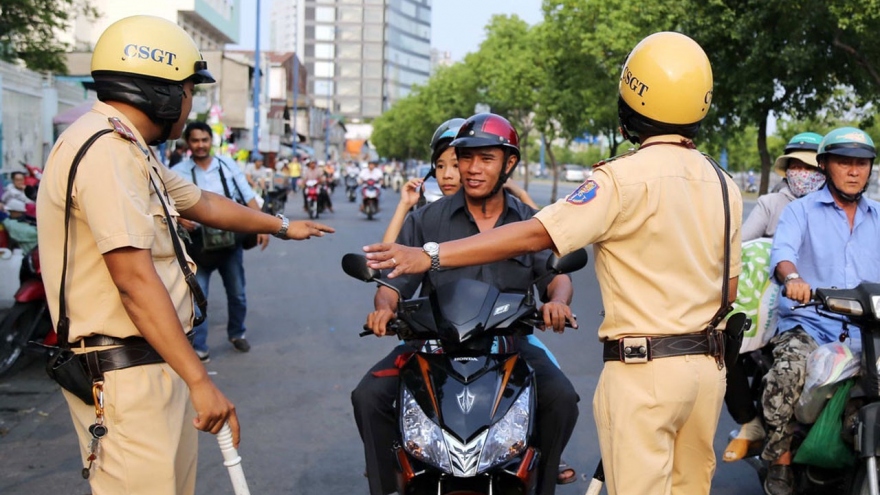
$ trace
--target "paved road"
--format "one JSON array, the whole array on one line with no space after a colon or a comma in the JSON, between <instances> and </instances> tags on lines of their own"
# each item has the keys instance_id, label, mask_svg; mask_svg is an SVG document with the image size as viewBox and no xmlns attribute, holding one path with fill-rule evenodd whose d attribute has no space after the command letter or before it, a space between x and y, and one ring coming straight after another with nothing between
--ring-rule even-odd
<instances>
[{"instance_id":1,"label":"paved road","mask_svg":"<svg viewBox=\"0 0 880 495\"><path fill-rule=\"evenodd\" d=\"M249 354L238 354L225 341L225 305L221 281L215 276L210 296L212 362L206 365L219 385L236 404L243 424L242 455L244 468L253 494L289 494L302 495L366 493L361 446L350 409L349 394L365 370L388 351L396 340L356 337L371 304L374 288L344 276L338 264L341 256L381 237L387 218L369 222L357 212L356 204L340 203L342 194L336 192L336 213L321 219L337 228L337 234L323 239L284 243L273 240L266 252L246 252L249 306L247 322L253 348ZM88 484L79 477L81 467L67 409L56 387L44 375L36 362L0 384L0 494L89 494ZM579 317L580 329L563 335L549 334L541 338L552 349L581 395L580 420L564 457L584 476L591 474L599 457L590 403L602 365L595 331L600 321L601 303L592 264L574 276L576 296L572 305ZM201 433L197 495L220 495L232 492L214 437ZM753 471L741 464L719 466L712 494L761 494L761 490ZM724 412L715 442L717 455L723 450L732 422ZM583 479L558 489L559 495L583 494L587 482ZM386 192L382 203L389 215L396 200L393 192ZM293 201L287 211L294 219L304 217ZM532 186L537 202L545 203L540 186Z\"/></svg>"}]
</instances>

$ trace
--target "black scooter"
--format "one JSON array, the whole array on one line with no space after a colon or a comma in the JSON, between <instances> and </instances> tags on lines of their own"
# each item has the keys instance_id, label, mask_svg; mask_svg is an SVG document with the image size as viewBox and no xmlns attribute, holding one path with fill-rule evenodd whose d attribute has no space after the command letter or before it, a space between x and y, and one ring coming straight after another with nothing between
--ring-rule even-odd
<instances>
[{"instance_id":1,"label":"black scooter","mask_svg":"<svg viewBox=\"0 0 880 495\"><path fill-rule=\"evenodd\" d=\"M847 407L844 412L841 435L844 439L851 439L853 451L858 459L851 467L840 469L829 469L801 464L792 464L795 475L795 493L801 494L812 493L844 493L854 495L879 495L877 457L880 453L880 374L878 370L878 354L880 350L880 283L863 283L852 289L815 289L812 302L794 307L802 309L811 308L825 317L841 321L844 332L848 332L850 326L855 327L860 331L862 343L860 377L850 391ZM753 379L759 382L769 368L770 362L767 350L757 350L748 356L756 363ZM743 459L757 470L762 484L767 472L767 465L756 454ZM760 406L760 387L753 387L754 398ZM739 432L732 431L731 439Z\"/></svg>"},{"instance_id":2,"label":"black scooter","mask_svg":"<svg viewBox=\"0 0 880 495\"><path fill-rule=\"evenodd\" d=\"M420 350L409 356L400 369L400 386L396 406L400 428L394 451L397 462L398 493L402 495L430 494L435 495L467 494L534 495L539 455L533 440L537 399L533 371L515 349L516 339L505 339L515 344L499 352L492 349L497 338L524 336L543 323L532 294L503 293L491 285L479 281L463 279L436 288L429 296L400 301L396 319L388 326L400 339L418 345ZM368 268L364 256L348 253L342 260L343 271L354 278L395 289L382 280L378 271ZM580 250L562 258L551 257L548 264L549 275L574 272L587 264L587 252ZM361 336L373 334L367 329Z\"/></svg>"}]
</instances>

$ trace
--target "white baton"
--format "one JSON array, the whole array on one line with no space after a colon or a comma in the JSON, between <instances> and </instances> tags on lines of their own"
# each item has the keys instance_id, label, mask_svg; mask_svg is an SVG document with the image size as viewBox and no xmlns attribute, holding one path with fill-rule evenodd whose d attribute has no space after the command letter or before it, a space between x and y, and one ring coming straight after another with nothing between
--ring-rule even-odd
<instances>
[{"instance_id":1,"label":"white baton","mask_svg":"<svg viewBox=\"0 0 880 495\"><path fill-rule=\"evenodd\" d=\"M235 495L250 495L249 489L247 483L241 464L241 458L233 444L232 433L228 423L225 423L217 435L217 440L224 459L224 465L227 467Z\"/></svg>"}]
</instances>

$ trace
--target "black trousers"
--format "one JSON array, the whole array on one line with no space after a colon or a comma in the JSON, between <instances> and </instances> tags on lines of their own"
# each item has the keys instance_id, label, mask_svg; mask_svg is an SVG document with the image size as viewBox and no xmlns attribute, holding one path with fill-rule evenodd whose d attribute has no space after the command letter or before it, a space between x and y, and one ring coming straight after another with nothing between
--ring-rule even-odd
<instances>
[{"instance_id":1,"label":"black trousers","mask_svg":"<svg viewBox=\"0 0 880 495\"><path fill-rule=\"evenodd\" d=\"M392 450L394 442L399 436L395 405L399 383L398 377L376 377L371 372L393 368L395 360L400 354L413 351L410 346L397 346L365 375L352 393L352 402L356 423L364 444L366 467L371 495L385 495L396 491L395 461ZM561 454L569 440L577 420L579 398L571 382L550 360L545 352L521 339L520 352L535 372L537 399L537 419L535 443L541 454L539 463L537 493L541 495L554 495L556 487L556 480Z\"/></svg>"}]
</instances>

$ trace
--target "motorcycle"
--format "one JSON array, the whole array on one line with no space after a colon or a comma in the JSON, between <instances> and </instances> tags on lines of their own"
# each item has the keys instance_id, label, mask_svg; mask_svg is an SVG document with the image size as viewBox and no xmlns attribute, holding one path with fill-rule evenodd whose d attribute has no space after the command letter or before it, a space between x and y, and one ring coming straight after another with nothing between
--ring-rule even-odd
<instances>
[{"instance_id":1,"label":"motorcycle","mask_svg":"<svg viewBox=\"0 0 880 495\"><path fill-rule=\"evenodd\" d=\"M355 202L356 198L356 193L358 185L358 175L354 174L347 174L345 178L345 182L346 193L347 197L350 202Z\"/></svg>"},{"instance_id":2,"label":"motorcycle","mask_svg":"<svg viewBox=\"0 0 880 495\"><path fill-rule=\"evenodd\" d=\"M805 464L792 463L792 467L795 477L795 493L845 493L853 495L879 495L877 457L880 453L880 374L878 370L878 354L880 350L880 283L862 283L852 289L819 288L814 291L813 301L795 308L813 308L822 316L842 322L844 334L848 332L850 326L857 327L861 335L861 360L859 376L855 384L850 390L843 418L841 436L851 448L857 460L849 467L833 469ZM759 405L761 399L760 380L770 367L770 353L765 349L750 352L753 381L753 396ZM757 471L762 484L767 473L768 465L755 452L743 459ZM825 394L808 398L805 404L797 404L804 410L819 410L809 400L828 400ZM735 430L730 433L731 440L739 432ZM804 434L796 438L796 443L801 440Z\"/></svg>"},{"instance_id":3,"label":"motorcycle","mask_svg":"<svg viewBox=\"0 0 880 495\"><path fill-rule=\"evenodd\" d=\"M30 347L27 343L34 341L53 347L57 342L57 336L53 328L47 304L45 289L41 276L38 246L28 253L23 258L19 276L20 286L14 296L14 305L0 324L0 377L12 370L25 350L38 349L40 353L47 353L46 348L40 346Z\"/></svg>"},{"instance_id":4,"label":"motorcycle","mask_svg":"<svg viewBox=\"0 0 880 495\"><path fill-rule=\"evenodd\" d=\"M496 338L526 336L543 323L531 288L527 293L503 293L491 285L476 280L462 279L436 288L429 296L399 301L397 316L387 327L401 339L419 347L419 351L408 356L400 367L400 380L396 411L400 428L394 447L397 469L398 491L401 495L504 494L534 494L540 453L534 445L537 393L534 372L516 350L516 339L508 339L513 344L501 351L495 349ZM342 259L343 270L351 277L395 289L380 278L380 272L369 268L363 255L347 254ZM587 265L587 252L580 250L562 258L551 257L548 261L548 276L576 271ZM368 329L360 336L373 335Z\"/></svg>"},{"instance_id":5,"label":"motorcycle","mask_svg":"<svg viewBox=\"0 0 880 495\"><path fill-rule=\"evenodd\" d=\"M368 219L372 220L374 215L378 212L379 198L381 193L377 181L373 179L367 179L362 188L362 211L366 214Z\"/></svg>"},{"instance_id":6,"label":"motorcycle","mask_svg":"<svg viewBox=\"0 0 880 495\"><path fill-rule=\"evenodd\" d=\"M279 213L283 213L285 209L288 192L288 187L277 187L275 190L266 192L263 197L264 201L262 208L262 211L270 214L274 216Z\"/></svg>"},{"instance_id":7,"label":"motorcycle","mask_svg":"<svg viewBox=\"0 0 880 495\"><path fill-rule=\"evenodd\" d=\"M314 179L311 179L305 182L304 192L306 199L306 206L310 219L317 219L320 213L323 212L323 205L321 205L320 196L320 189L321 187L318 181Z\"/></svg>"}]
</instances>

